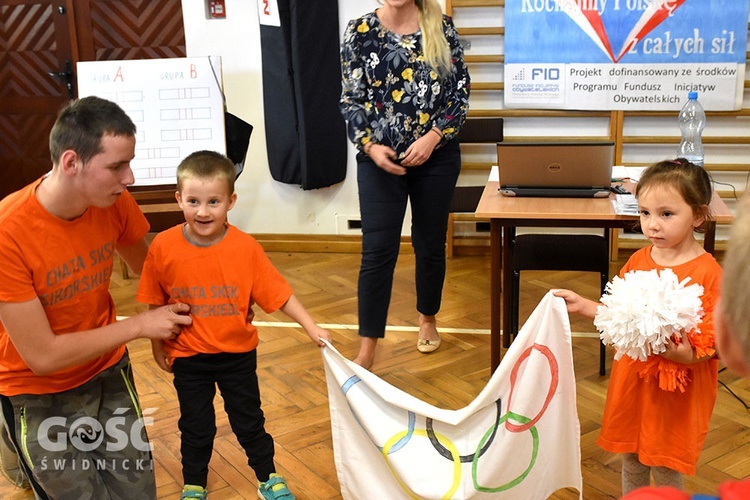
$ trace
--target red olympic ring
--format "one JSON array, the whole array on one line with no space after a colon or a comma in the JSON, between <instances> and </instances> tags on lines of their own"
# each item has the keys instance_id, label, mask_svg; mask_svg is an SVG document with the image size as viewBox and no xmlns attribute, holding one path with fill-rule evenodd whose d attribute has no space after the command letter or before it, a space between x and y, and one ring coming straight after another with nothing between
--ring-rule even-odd
<instances>
[{"instance_id":1,"label":"red olympic ring","mask_svg":"<svg viewBox=\"0 0 750 500\"><path fill-rule=\"evenodd\" d=\"M550 386L544 403L542 407L535 417L522 425L518 425L511 422L509 418L505 423L507 430L513 432L523 432L531 428L542 417L553 397L557 388L559 381L559 368L555 356L547 346L535 343L524 351L519 358L513 368L510 376L511 384L511 388L508 400L508 411L510 411L512 398L519 369L522 362L531 355L532 350L536 349L547 358L550 366L550 373L551 377Z\"/></svg>"}]
</instances>

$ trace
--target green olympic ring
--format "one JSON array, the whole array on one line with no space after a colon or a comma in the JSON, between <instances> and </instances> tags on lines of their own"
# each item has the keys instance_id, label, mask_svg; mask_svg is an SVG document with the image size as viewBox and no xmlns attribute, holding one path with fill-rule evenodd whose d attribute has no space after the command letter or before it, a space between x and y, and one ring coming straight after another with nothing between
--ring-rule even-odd
<instances>
[{"instance_id":1,"label":"green olympic ring","mask_svg":"<svg viewBox=\"0 0 750 500\"><path fill-rule=\"evenodd\" d=\"M480 485L477 478L477 471L480 454L479 452L484 444L494 433L496 425L501 424L506 421L511 417L522 424L531 423L531 419L509 411L501 417L500 421L492 426L485 434L478 444L477 449L472 462L472 477L474 488L478 491L495 493L508 490L516 486L520 483L527 477L534 465L538 455L539 447L539 438L537 429L533 425L529 428L533 441L533 449L531 459L527 468L516 478L500 486L492 488Z\"/></svg>"}]
</instances>

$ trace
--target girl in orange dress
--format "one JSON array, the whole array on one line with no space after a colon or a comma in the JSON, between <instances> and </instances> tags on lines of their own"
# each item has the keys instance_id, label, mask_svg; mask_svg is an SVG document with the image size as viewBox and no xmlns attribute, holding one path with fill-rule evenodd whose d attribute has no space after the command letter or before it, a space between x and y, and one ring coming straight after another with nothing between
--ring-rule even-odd
<instances>
[{"instance_id":1,"label":"girl in orange dress","mask_svg":"<svg viewBox=\"0 0 750 500\"><path fill-rule=\"evenodd\" d=\"M699 331L687 332L688 342L668 342L665 353L653 354L643 362L624 356L614 362L608 388L601 433L597 443L605 450L623 455L622 474L623 494L642 486L649 486L651 474L655 484L682 487L682 474L694 475L698 457L706 435L717 393L718 365L714 349L713 309L718 299L722 271L716 260L704 250L695 237L710 216L708 207L712 194L711 179L704 169L681 158L676 160L655 163L644 172L636 188L639 207L641 229L652 244L635 252L620 272L620 278L630 271L671 269L680 281L689 278L688 285L696 283L705 288L701 299L704 312ZM554 294L565 299L568 311L594 319L600 303L584 298L569 290L560 290Z\"/></svg>"}]
</instances>

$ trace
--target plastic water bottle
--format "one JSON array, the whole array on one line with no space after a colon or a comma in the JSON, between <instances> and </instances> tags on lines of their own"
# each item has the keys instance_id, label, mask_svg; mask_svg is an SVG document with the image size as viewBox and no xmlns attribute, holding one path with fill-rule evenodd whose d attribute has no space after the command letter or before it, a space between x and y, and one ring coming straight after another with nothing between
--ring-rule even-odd
<instances>
[{"instance_id":1,"label":"plastic water bottle","mask_svg":"<svg viewBox=\"0 0 750 500\"><path fill-rule=\"evenodd\" d=\"M698 166L704 167L704 148L702 142L702 133L705 126L706 118L705 111L697 99L698 93L692 90L688 95L688 100L682 108L679 114L678 120L681 133L681 141L676 155L685 159Z\"/></svg>"}]
</instances>

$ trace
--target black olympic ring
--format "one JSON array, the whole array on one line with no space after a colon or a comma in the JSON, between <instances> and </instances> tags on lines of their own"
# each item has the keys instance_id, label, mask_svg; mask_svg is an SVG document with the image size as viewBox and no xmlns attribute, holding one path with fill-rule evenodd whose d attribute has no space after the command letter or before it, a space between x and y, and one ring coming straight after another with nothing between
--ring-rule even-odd
<instances>
[{"instance_id":1,"label":"black olympic ring","mask_svg":"<svg viewBox=\"0 0 750 500\"><path fill-rule=\"evenodd\" d=\"M501 417L501 398L496 401L496 420L491 434L482 448L478 452L475 452L469 455L460 455L460 463L470 463L474 461L475 457L478 458L482 456L488 449L494 440ZM450 451L442 444L438 441L433 428L433 418L426 418L426 430L428 438L437 452L442 456L452 461L454 460L454 458Z\"/></svg>"}]
</instances>

